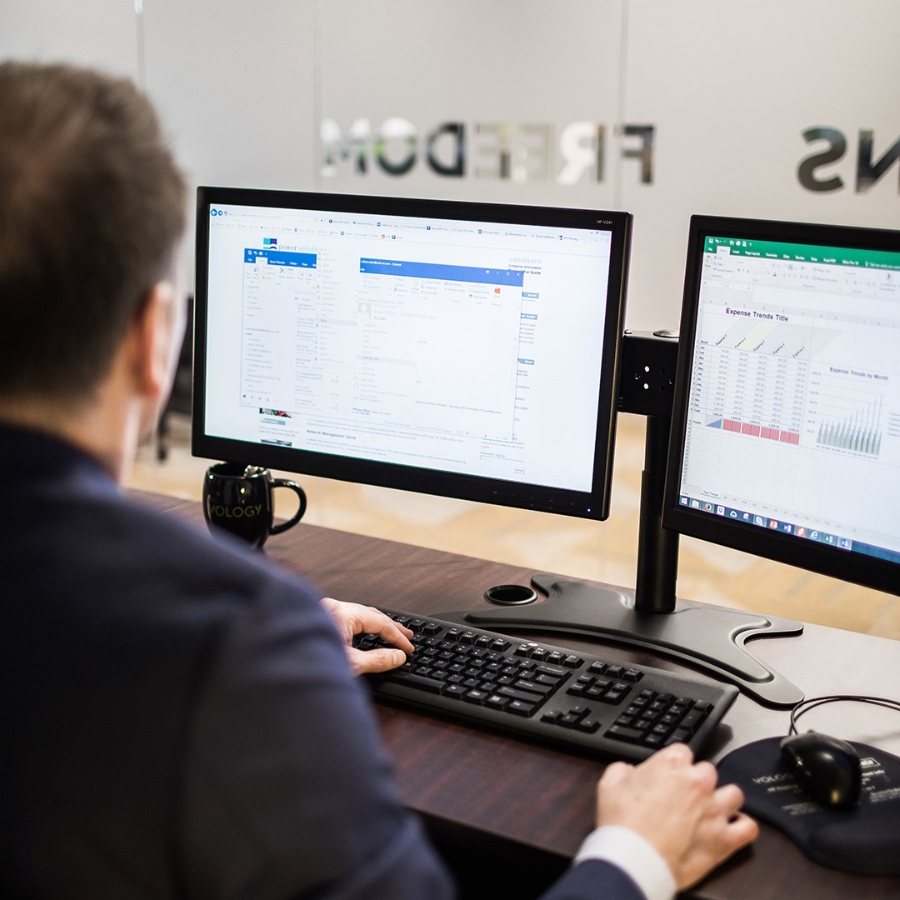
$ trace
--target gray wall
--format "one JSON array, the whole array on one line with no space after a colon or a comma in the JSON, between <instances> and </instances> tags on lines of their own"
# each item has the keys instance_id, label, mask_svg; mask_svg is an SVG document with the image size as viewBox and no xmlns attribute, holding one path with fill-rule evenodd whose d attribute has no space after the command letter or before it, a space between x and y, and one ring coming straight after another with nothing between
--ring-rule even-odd
<instances>
[{"instance_id":1,"label":"gray wall","mask_svg":"<svg viewBox=\"0 0 900 900\"><path fill-rule=\"evenodd\" d=\"M874 163L900 139L900 55L896 51L900 6L895 0L758 0L752 3L702 0L254 0L5 0L0 9L0 57L63 59L96 65L137 78L158 103L181 158L196 183L394 194L626 209L636 216L627 322L633 329L677 326L688 218L698 212L887 226L898 225L900 163L894 162L873 185L857 184L859 132L872 131ZM811 173L820 182L840 175L842 187L811 191L797 179L801 160L828 147L826 140L807 141L802 134L815 126L836 129L847 138L843 157ZM448 123L462 123L466 150L462 177L438 174L425 158L428 134ZM452 134L443 133L432 151L440 167L456 163ZM409 172L390 175L378 161L376 140L384 131L382 158L395 169L416 155ZM634 126L652 126L652 154L640 156L645 142ZM349 156L342 158L340 142L323 145L321 131L340 134ZM603 129L602 171L598 180L597 128ZM367 121L370 140L351 144L351 128L364 133ZM568 168L559 140L573 140Z\"/></svg>"}]
</instances>

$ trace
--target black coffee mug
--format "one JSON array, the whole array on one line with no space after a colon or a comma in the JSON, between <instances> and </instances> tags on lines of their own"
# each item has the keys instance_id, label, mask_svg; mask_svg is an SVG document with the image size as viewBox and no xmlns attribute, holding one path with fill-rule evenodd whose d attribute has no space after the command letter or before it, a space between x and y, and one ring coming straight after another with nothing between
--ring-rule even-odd
<instances>
[{"instance_id":1,"label":"black coffee mug","mask_svg":"<svg viewBox=\"0 0 900 900\"><path fill-rule=\"evenodd\" d=\"M271 534L279 534L296 524L302 517L306 509L307 501L304 490L295 482L282 479L273 479L268 469L227 462L211 466L206 472L203 491L203 507L205 518L213 534L216 526L260 548ZM274 508L272 491L278 487L286 487L294 491L299 499L299 508L292 518L282 524L273 525Z\"/></svg>"}]
</instances>

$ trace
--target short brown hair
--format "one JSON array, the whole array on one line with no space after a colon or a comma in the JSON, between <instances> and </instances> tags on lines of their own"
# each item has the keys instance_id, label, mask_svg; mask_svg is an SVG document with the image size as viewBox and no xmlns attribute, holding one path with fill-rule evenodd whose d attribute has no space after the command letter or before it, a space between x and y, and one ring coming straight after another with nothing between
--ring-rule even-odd
<instances>
[{"instance_id":1,"label":"short brown hair","mask_svg":"<svg viewBox=\"0 0 900 900\"><path fill-rule=\"evenodd\" d=\"M73 66L0 63L0 317L3 339L0 349L0 396L87 396L105 375L130 322L156 283L170 275L176 247L185 227L185 181L167 146L152 105L130 81Z\"/></svg>"}]
</instances>

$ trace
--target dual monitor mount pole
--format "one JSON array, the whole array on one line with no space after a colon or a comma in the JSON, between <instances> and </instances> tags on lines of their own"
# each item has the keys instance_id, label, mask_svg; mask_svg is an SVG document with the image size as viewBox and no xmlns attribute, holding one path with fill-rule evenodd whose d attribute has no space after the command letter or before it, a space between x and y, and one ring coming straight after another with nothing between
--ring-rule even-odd
<instances>
[{"instance_id":1,"label":"dual monitor mount pole","mask_svg":"<svg viewBox=\"0 0 900 900\"><path fill-rule=\"evenodd\" d=\"M624 334L618 410L648 416L642 484L636 588L634 592L542 574L532 577L533 585L547 595L547 599L527 606L482 608L441 617L492 630L556 632L602 638L664 655L686 663L736 685L741 691L770 706L788 708L804 698L800 690L745 649L748 639L801 634L804 625L796 621L676 600L679 533L662 528L663 495L678 344L676 335L664 332Z\"/></svg>"}]
</instances>

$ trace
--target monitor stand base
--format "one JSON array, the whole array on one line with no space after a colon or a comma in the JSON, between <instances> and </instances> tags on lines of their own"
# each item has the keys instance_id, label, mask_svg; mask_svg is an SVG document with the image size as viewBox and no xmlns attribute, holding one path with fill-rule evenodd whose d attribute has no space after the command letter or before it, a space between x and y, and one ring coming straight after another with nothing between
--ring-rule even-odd
<instances>
[{"instance_id":1,"label":"monitor stand base","mask_svg":"<svg viewBox=\"0 0 900 900\"><path fill-rule=\"evenodd\" d=\"M769 706L788 709L801 701L804 695L798 688L778 673L770 669L743 646L751 638L800 635L804 624L792 620L721 608L678 603L672 612L651 613L635 610L633 592L541 574L532 577L532 583L548 595L546 600L525 606L498 608L481 608L471 611L437 615L441 619L491 630L538 631L607 639L633 647L655 652L692 665L734 684L743 692Z\"/></svg>"}]
</instances>

